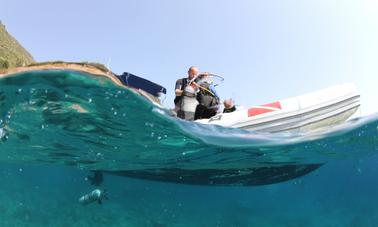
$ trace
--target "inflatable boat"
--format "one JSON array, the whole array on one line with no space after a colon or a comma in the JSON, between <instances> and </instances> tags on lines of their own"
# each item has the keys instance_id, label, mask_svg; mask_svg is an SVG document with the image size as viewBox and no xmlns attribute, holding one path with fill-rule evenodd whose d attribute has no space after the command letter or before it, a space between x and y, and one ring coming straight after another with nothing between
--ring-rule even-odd
<instances>
[{"instance_id":1,"label":"inflatable boat","mask_svg":"<svg viewBox=\"0 0 378 227\"><path fill-rule=\"evenodd\" d=\"M262 105L245 108L241 106L237 107L235 111L230 113L220 113L209 119L203 119L194 121L202 124L217 125L225 127L239 128L253 131L274 132L292 131L301 132L318 129L327 126L339 124L349 119L357 111L360 106L360 96L356 88L353 84L347 83L291 98ZM159 101L159 96L166 93L166 88L152 82L128 73L125 73L118 77L124 85L137 90L139 94L143 96L156 105L163 108Z\"/></svg>"},{"instance_id":2,"label":"inflatable boat","mask_svg":"<svg viewBox=\"0 0 378 227\"><path fill-rule=\"evenodd\" d=\"M203 119L195 121L203 124L218 125L226 127L239 128L256 131L272 132L293 131L299 132L312 130L326 126L338 124L345 121L353 115L358 109L360 105L360 96L353 84L344 84L291 98L286 99L259 106L255 106L248 108L238 107L234 112L228 113L221 113L209 119Z\"/></svg>"}]
</instances>

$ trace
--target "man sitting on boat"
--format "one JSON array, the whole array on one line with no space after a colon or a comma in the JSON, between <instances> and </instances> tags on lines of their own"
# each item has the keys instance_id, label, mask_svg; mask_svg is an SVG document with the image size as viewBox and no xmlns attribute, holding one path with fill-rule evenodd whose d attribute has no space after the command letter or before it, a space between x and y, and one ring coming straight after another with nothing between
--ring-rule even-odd
<instances>
[{"instance_id":1,"label":"man sitting on boat","mask_svg":"<svg viewBox=\"0 0 378 227\"><path fill-rule=\"evenodd\" d=\"M230 113L235 111L236 109L236 108L232 100L233 99L226 99L225 101L224 99L223 105L224 103L224 108L223 113Z\"/></svg>"}]
</instances>

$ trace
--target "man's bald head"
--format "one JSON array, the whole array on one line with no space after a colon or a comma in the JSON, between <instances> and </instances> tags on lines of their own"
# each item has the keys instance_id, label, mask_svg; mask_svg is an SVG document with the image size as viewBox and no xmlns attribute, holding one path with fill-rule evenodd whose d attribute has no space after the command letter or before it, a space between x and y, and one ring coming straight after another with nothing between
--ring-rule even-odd
<instances>
[{"instance_id":1,"label":"man's bald head","mask_svg":"<svg viewBox=\"0 0 378 227\"><path fill-rule=\"evenodd\" d=\"M198 74L198 68L194 66L191 66L188 71L188 79L191 80Z\"/></svg>"},{"instance_id":2,"label":"man's bald head","mask_svg":"<svg viewBox=\"0 0 378 227\"><path fill-rule=\"evenodd\" d=\"M224 99L223 105L224 103L224 108L229 109L233 107L234 106L233 101L232 99L226 99L225 101Z\"/></svg>"}]
</instances>

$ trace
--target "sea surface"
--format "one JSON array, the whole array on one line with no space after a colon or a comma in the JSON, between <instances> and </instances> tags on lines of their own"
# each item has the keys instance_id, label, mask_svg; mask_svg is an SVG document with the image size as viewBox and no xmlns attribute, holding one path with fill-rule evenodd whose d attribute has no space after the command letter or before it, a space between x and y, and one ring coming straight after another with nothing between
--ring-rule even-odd
<instances>
[{"instance_id":1,"label":"sea surface","mask_svg":"<svg viewBox=\"0 0 378 227\"><path fill-rule=\"evenodd\" d=\"M378 115L356 118L340 125L305 133L298 132L277 134L261 133L203 125L180 120L170 116L169 111L152 104L129 89L117 85L107 78L63 69L22 73L0 78L0 226L289 226L378 226ZM101 205L95 202L83 207L77 199L97 188L108 190L108 199L103 200ZM100 171L105 175L102 184L98 186L91 185L87 177L94 170Z\"/></svg>"}]
</instances>

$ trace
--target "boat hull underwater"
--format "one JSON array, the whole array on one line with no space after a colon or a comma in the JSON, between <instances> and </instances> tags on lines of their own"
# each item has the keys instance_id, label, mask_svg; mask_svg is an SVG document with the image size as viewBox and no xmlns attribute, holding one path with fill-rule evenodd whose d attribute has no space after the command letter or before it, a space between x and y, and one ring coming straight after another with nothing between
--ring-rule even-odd
<instances>
[{"instance_id":1,"label":"boat hull underwater","mask_svg":"<svg viewBox=\"0 0 378 227\"><path fill-rule=\"evenodd\" d=\"M331 124L337 124L346 120L359 108L359 96L352 85L344 85L267 105L238 110L228 114L221 114L198 123L188 122L172 118L167 110L161 107L157 100L160 93L166 93L165 88L139 77L126 73L120 76L95 74L63 69L38 69L14 74L5 74L0 76L0 84L3 89L0 100L4 117L8 114L1 126L2 139L1 146L11 154L19 153L17 159L4 153L1 160L20 161L38 163L59 163L93 171L98 171L119 176L184 184L231 186L235 185L244 186L273 184L297 178L318 169L325 161L318 160L301 162L295 157L286 156L291 150L302 149L305 145L288 144L278 145L271 143L260 145L257 131L270 132L303 132ZM44 129L31 133L30 127L40 127ZM320 145L314 144L314 150L321 149ZM8 97L18 98L9 102ZM279 151L279 158L273 155ZM19 150L20 143L25 145ZM223 144L222 138L227 139Z\"/></svg>"},{"instance_id":2,"label":"boat hull underwater","mask_svg":"<svg viewBox=\"0 0 378 227\"><path fill-rule=\"evenodd\" d=\"M212 169L184 170L186 169L153 169L130 171L102 171L106 173L119 176L149 180L184 184L218 186L254 186L274 184L283 182L303 176L317 169L323 165L321 164L308 164L296 165L292 165L286 165L275 167L261 167L242 169L226 169L222 170Z\"/></svg>"}]
</instances>

